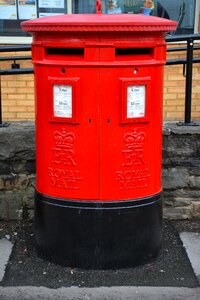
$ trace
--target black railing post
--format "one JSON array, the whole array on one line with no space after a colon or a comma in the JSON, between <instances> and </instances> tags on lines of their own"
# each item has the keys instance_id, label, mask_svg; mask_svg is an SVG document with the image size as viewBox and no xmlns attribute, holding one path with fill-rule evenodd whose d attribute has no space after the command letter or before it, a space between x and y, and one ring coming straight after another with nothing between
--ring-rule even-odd
<instances>
[{"instance_id":1,"label":"black railing post","mask_svg":"<svg viewBox=\"0 0 200 300\"><path fill-rule=\"evenodd\" d=\"M192 89L192 78L193 60L193 45L194 43L193 38L191 38L187 40L187 53L186 72L186 77L185 96L185 125L190 125L191 123L191 107Z\"/></svg>"}]
</instances>

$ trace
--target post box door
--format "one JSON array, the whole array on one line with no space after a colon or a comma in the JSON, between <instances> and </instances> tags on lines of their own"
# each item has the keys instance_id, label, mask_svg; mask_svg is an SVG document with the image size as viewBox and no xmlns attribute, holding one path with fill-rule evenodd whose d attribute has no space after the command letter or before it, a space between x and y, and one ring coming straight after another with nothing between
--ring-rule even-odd
<instances>
[{"instance_id":1,"label":"post box door","mask_svg":"<svg viewBox=\"0 0 200 300\"><path fill-rule=\"evenodd\" d=\"M99 69L66 67L67 71L62 73L65 67L53 66L36 66L37 78L36 87L42 84L41 88L36 89L38 101L37 110L37 122L38 126L37 131L37 191L43 194L65 199L98 199L99 195L99 155L98 151L99 147L99 91L98 87L99 75Z\"/></svg>"},{"instance_id":2,"label":"post box door","mask_svg":"<svg viewBox=\"0 0 200 300\"><path fill-rule=\"evenodd\" d=\"M100 91L100 112L101 116L100 121L100 199L130 199L141 198L147 195L153 195L160 192L161 188L161 140L162 124L161 126L162 104L162 67L141 67L137 68L137 74L134 75L134 67L111 68L108 73L107 68L101 68L100 75L101 88ZM112 85L107 83L112 81Z\"/></svg>"}]
</instances>

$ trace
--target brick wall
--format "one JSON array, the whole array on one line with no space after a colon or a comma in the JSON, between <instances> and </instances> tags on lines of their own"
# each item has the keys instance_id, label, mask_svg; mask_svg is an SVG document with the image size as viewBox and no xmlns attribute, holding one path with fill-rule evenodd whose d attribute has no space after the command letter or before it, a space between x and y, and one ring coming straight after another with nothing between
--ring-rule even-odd
<instances>
[{"instance_id":1,"label":"brick wall","mask_svg":"<svg viewBox=\"0 0 200 300\"><path fill-rule=\"evenodd\" d=\"M2 76L1 80L2 94L3 120L6 121L34 120L34 91L33 74L28 75L20 75ZM177 65L175 66L165 66L164 89L163 114L164 120L184 120L184 109L185 87L185 79L183 75L183 65ZM193 75L192 118L193 120L200 119L200 64L193 64ZM185 52L178 52L174 53L168 53L166 58L170 59L184 57ZM25 61L20 61L21 68L25 68L32 67L31 62ZM7 69L11 67L11 62L2 62L0 66L1 69ZM16 55L30 55L30 53L21 52ZM195 56L199 56L200 51L195 51ZM9 56L14 53L8 53ZM173 45L174 48L177 45Z\"/></svg>"},{"instance_id":2,"label":"brick wall","mask_svg":"<svg viewBox=\"0 0 200 300\"><path fill-rule=\"evenodd\" d=\"M3 114L3 121L24 120L34 120L34 87L33 76L32 74L28 75L16 75L2 76L1 79L2 106ZM32 62L24 60L26 61L16 61L16 63L20 63L20 68L32 68ZM13 56L11 55L23 56L30 55L30 53L23 52L13 53L12 52L7 54L3 53L0 55L5 56ZM5 62L1 62L0 67L2 69L10 69L11 67L12 61L7 61Z\"/></svg>"},{"instance_id":3,"label":"brick wall","mask_svg":"<svg viewBox=\"0 0 200 300\"><path fill-rule=\"evenodd\" d=\"M185 91L185 78L183 75L183 65L177 65L173 66L165 66L164 85L164 91L163 112L164 112L163 116L165 120L183 120L184 118ZM200 100L199 102L200 96L200 64L193 64L193 77L192 100L192 119L200 119ZM182 58L186 57L186 53L182 51L181 52L167 53L167 59L173 59ZM194 57L199 57L200 51L194 51ZM183 44L177 45L179 44L170 46L174 47L181 46L183 47L187 44Z\"/></svg>"}]
</instances>

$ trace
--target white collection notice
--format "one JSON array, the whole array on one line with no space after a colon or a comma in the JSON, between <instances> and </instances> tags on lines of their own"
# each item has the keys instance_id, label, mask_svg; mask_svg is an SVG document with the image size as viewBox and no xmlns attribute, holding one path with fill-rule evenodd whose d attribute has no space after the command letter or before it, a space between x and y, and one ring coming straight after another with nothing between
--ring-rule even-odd
<instances>
[{"instance_id":1,"label":"white collection notice","mask_svg":"<svg viewBox=\"0 0 200 300\"><path fill-rule=\"evenodd\" d=\"M127 118L138 118L145 117L145 112L146 86L144 85L136 85L134 86L128 86L127 91Z\"/></svg>"},{"instance_id":2,"label":"white collection notice","mask_svg":"<svg viewBox=\"0 0 200 300\"><path fill-rule=\"evenodd\" d=\"M72 86L70 85L54 85L53 91L54 99L54 116L57 117L72 118Z\"/></svg>"}]
</instances>

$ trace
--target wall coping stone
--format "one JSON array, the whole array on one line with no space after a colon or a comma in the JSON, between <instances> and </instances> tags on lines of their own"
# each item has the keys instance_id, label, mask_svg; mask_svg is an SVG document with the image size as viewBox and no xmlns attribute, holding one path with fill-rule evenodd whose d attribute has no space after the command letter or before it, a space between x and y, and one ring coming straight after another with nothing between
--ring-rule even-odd
<instances>
[{"instance_id":1,"label":"wall coping stone","mask_svg":"<svg viewBox=\"0 0 200 300\"><path fill-rule=\"evenodd\" d=\"M168 121L163 123L163 135L177 134L178 135L188 135L195 134L200 135L200 121L195 121L195 123L199 126L183 126L177 125L177 122L172 121L170 122Z\"/></svg>"},{"instance_id":2,"label":"wall coping stone","mask_svg":"<svg viewBox=\"0 0 200 300\"><path fill-rule=\"evenodd\" d=\"M200 121L195 121L196 124L198 124L198 126L183 126L177 125L177 122L173 121L164 121L163 124L163 135L178 134L178 135L187 134L195 134L200 135ZM7 127L0 127L0 133L7 131L5 132L15 131L35 129L35 123L31 121L22 121L16 122L10 122L10 125Z\"/></svg>"}]
</instances>

